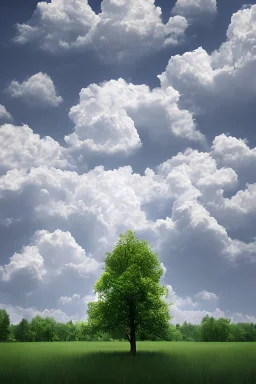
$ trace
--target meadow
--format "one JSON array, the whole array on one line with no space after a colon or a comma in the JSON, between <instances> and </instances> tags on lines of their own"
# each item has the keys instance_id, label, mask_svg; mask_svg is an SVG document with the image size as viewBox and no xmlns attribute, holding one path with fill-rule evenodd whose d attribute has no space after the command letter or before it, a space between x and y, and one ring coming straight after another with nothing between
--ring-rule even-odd
<instances>
[{"instance_id":1,"label":"meadow","mask_svg":"<svg viewBox=\"0 0 256 384\"><path fill-rule=\"evenodd\" d=\"M190 383L209 383L256 384L256 343L230 343L158 342L137 342L137 356L133 359L128 352L129 346L127 342L72 342L40 343L0 343L0 383L48 383L112 383L171 383L175 384Z\"/></svg>"}]
</instances>

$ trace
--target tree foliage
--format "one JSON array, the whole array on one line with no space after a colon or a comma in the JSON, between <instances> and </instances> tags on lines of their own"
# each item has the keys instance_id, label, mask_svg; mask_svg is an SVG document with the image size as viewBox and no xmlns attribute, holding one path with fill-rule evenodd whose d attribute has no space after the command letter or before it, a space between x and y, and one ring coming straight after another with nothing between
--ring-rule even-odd
<instances>
[{"instance_id":1,"label":"tree foliage","mask_svg":"<svg viewBox=\"0 0 256 384\"><path fill-rule=\"evenodd\" d=\"M228 340L231 328L230 327L230 319L222 318L216 319L207 315L202 319L201 326L201 335L202 341L210 342L213 341L221 341L223 342Z\"/></svg>"},{"instance_id":2,"label":"tree foliage","mask_svg":"<svg viewBox=\"0 0 256 384\"><path fill-rule=\"evenodd\" d=\"M29 322L23 318L19 324L9 326L7 338L1 341L17 341L21 342L32 341L43 342L47 341L99 341L124 340L125 336L116 330L112 332L96 331L89 323L84 321L63 323L57 322L53 319L45 318L36 316ZM178 324L174 325L169 323L166 335L165 340L170 341L209 341L213 342L217 341L244 342L256 342L256 324L250 323L242 323L232 324L229 319L214 319L208 324L214 324L214 332L210 331L206 338L204 335L206 324L210 317L208 316L202 320L199 326L185 321L182 325ZM155 341L162 340L162 338L153 333L145 332L140 327L136 333L137 340L146 340ZM48 333L44 331L50 322L53 332Z\"/></svg>"},{"instance_id":3,"label":"tree foliage","mask_svg":"<svg viewBox=\"0 0 256 384\"><path fill-rule=\"evenodd\" d=\"M200 341L200 326L198 325L192 324L185 321L182 325L178 327L180 333L181 333L183 342L184 341Z\"/></svg>"},{"instance_id":4,"label":"tree foliage","mask_svg":"<svg viewBox=\"0 0 256 384\"><path fill-rule=\"evenodd\" d=\"M164 299L167 294L167 289L160 285L160 279L163 273L163 269L157 256L146 241L137 239L131 229L124 234L121 235L112 253L107 253L104 271L101 277L95 285L95 291L98 295L98 301L89 304L88 314L89 324L96 332L118 332L121 337L125 336L130 343L132 356L136 354L136 334L141 331L159 337L167 338L170 317L168 305Z\"/></svg>"},{"instance_id":5,"label":"tree foliage","mask_svg":"<svg viewBox=\"0 0 256 384\"><path fill-rule=\"evenodd\" d=\"M8 314L5 309L0 309L0 341L7 341L8 339L9 334L10 318Z\"/></svg>"},{"instance_id":6,"label":"tree foliage","mask_svg":"<svg viewBox=\"0 0 256 384\"><path fill-rule=\"evenodd\" d=\"M14 336L16 340L16 341L25 342L34 341L36 337L36 333L32 331L30 323L25 319L22 319L20 323L14 328Z\"/></svg>"}]
</instances>

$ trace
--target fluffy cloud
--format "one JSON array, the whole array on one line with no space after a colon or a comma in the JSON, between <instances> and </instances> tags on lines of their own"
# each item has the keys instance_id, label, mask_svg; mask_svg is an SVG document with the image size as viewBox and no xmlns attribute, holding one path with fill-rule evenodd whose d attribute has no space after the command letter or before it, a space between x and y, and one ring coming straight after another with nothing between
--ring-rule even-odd
<instances>
[{"instance_id":1,"label":"fluffy cloud","mask_svg":"<svg viewBox=\"0 0 256 384\"><path fill-rule=\"evenodd\" d=\"M80 295L76 294L75 293L72 297L62 296L59 298L59 302L64 305L69 304L73 302L81 301L80 300Z\"/></svg>"},{"instance_id":2,"label":"fluffy cloud","mask_svg":"<svg viewBox=\"0 0 256 384\"><path fill-rule=\"evenodd\" d=\"M198 253L207 255L204 263L208 262L208 267L212 268L210 263L214 262L214 257L224 257L226 261L232 264L239 262L243 262L256 263L256 241L246 243L239 240L230 238L226 230L201 204L196 201L178 201L173 204L171 218L157 220L153 227L159 234L162 233L159 244L160 251L165 252L167 246L169 249L169 256L177 258L179 254L186 258L191 253Z\"/></svg>"},{"instance_id":3,"label":"fluffy cloud","mask_svg":"<svg viewBox=\"0 0 256 384\"><path fill-rule=\"evenodd\" d=\"M61 307L65 313L67 312L70 314L75 314L75 320L85 320L87 319L87 315L88 303L90 302L97 301L98 299L98 295L94 293L92 289L90 294L86 294L88 295L83 296L76 294L70 297L66 296L61 296L58 301L59 302Z\"/></svg>"},{"instance_id":4,"label":"fluffy cloud","mask_svg":"<svg viewBox=\"0 0 256 384\"><path fill-rule=\"evenodd\" d=\"M36 167L40 165L49 165L58 168L71 168L66 150L50 137L40 138L39 134L34 134L32 130L26 125L20 126L16 126L9 124L0 126L0 170L19 169L29 169L32 167Z\"/></svg>"},{"instance_id":5,"label":"fluffy cloud","mask_svg":"<svg viewBox=\"0 0 256 384\"><path fill-rule=\"evenodd\" d=\"M215 161L211 159L209 154L202 154L197 151L188 151L159 166L157 175L152 170L147 169L144 176L132 173L132 169L128 166L112 171L104 171L104 167L97 167L93 170L80 176L74 172L57 170L53 168L42 167L31 169L30 173L14 170L9 172L0 179L0 187L2 191L3 201L18 193L20 199L29 199L30 210L34 220L38 220L47 225L76 233L80 243L91 247L97 254L101 253L108 243L107 238L112 244L117 233L131 227L139 231L149 230L159 237L160 241L172 241L172 250L179 249L181 242L189 248L192 243L196 246L197 238L202 237L210 243L215 253L219 253L231 260L238 260L242 258L254 259L255 243L246 244L237 240L232 240L228 235L224 227L219 224L202 205L212 200L221 188L226 189L236 182L236 173L230 169L217 169ZM162 203L168 210L166 220L151 221L150 215L157 219L156 211ZM85 239L82 229L89 225L91 230L90 237ZM18 212L15 212L13 219L18 219ZM94 242L97 238L98 243L96 251Z\"/></svg>"},{"instance_id":6,"label":"fluffy cloud","mask_svg":"<svg viewBox=\"0 0 256 384\"><path fill-rule=\"evenodd\" d=\"M71 289L83 292L84 289L85 279L94 278L98 273L102 265L91 256L86 254L83 248L80 247L70 233L57 230L52 233L45 230L38 230L34 235L29 246L23 246L21 253L15 253L10 259L10 263L0 267L0 286L2 291L10 295L9 298L13 304L19 305L25 301L28 305L35 305L40 300L41 305L45 305L45 301L49 300L56 305L61 293L70 293ZM80 295L74 295L72 299L76 299Z\"/></svg>"},{"instance_id":7,"label":"fluffy cloud","mask_svg":"<svg viewBox=\"0 0 256 384\"><path fill-rule=\"evenodd\" d=\"M41 47L47 50L54 51L60 49L67 49L77 40L78 36L82 36L87 35L93 25L98 24L99 17L94 13L86 0L54 0L49 3L45 2L38 2L36 9L31 20L26 24L17 24L18 34L15 41L22 44L41 38Z\"/></svg>"},{"instance_id":8,"label":"fluffy cloud","mask_svg":"<svg viewBox=\"0 0 256 384\"><path fill-rule=\"evenodd\" d=\"M224 168L218 169L215 160L211 158L210 154L189 150L158 166L156 175L153 170L147 169L144 176L133 174L130 165L113 171L105 171L103 167L97 167L86 174L79 175L75 172L63 171L45 167L32 168L29 173L15 170L10 171L0 179L0 188L4 197L8 198L14 193L19 193L20 198L29 197L31 213L35 219L40 220L45 224L49 221L63 230L75 231L77 236L81 233L81 242L84 236L79 228L80 223L84 222L83 227L89 224L92 231L95 227L95 235L91 237L91 242L97 232L102 237L103 245L106 235L113 239L118 231L132 227L140 231L147 228L158 231L162 224L172 230L168 235L178 245L184 235L188 233L188 242L191 236L203 236L214 242L214 248L231 258L244 253L252 255L254 247L253 243L246 246L239 242L235 242L229 238L226 231L204 207L210 201L219 196L219 189L227 190L236 184L237 178L236 174L231 168ZM162 205L168 209L166 220L151 221L150 215L157 219L156 210ZM164 237L163 231L159 239ZM169 222L174 223L169 228Z\"/></svg>"},{"instance_id":9,"label":"fluffy cloud","mask_svg":"<svg viewBox=\"0 0 256 384\"><path fill-rule=\"evenodd\" d=\"M200 292L195 295L196 298L200 300L211 301L216 301L220 298L214 293L212 293L205 290L204 290Z\"/></svg>"},{"instance_id":10,"label":"fluffy cloud","mask_svg":"<svg viewBox=\"0 0 256 384\"><path fill-rule=\"evenodd\" d=\"M248 215L251 214L255 215L256 211L256 200L255 202L256 194L256 184L252 184L254 185L248 185L248 186L245 190L241 190L236 193L235 195L230 198L225 198L224 201L224 205L221 209L225 208L226 214L227 212L228 211L235 211L235 212L237 216L237 221L239 218L239 213L244 215Z\"/></svg>"},{"instance_id":11,"label":"fluffy cloud","mask_svg":"<svg viewBox=\"0 0 256 384\"><path fill-rule=\"evenodd\" d=\"M155 0L130 0L129 2L122 0L103 0L102 5L102 13L99 14L99 22L90 31L89 36L78 38L78 46L88 45L88 39L96 48L101 57L105 57L111 60L125 61L135 59L144 54L150 53L161 49L168 45L173 46L177 45L184 37L184 33L188 26L187 20L180 16L171 17L166 24L163 24L161 17L161 8L155 6Z\"/></svg>"},{"instance_id":12,"label":"fluffy cloud","mask_svg":"<svg viewBox=\"0 0 256 384\"><path fill-rule=\"evenodd\" d=\"M249 184L245 190L240 190L230 198L224 197L223 190L219 191L215 199L208 201L205 205L207 209L218 221L221 225L225 227L232 236L239 236L239 238L249 241L255 240L255 234L254 230L256 222L256 206L255 202L256 198L256 184Z\"/></svg>"},{"instance_id":13,"label":"fluffy cloud","mask_svg":"<svg viewBox=\"0 0 256 384\"><path fill-rule=\"evenodd\" d=\"M171 323L176 324L183 324L185 321L194 324L200 324L202 318L208 315L217 319L221 317L230 318L233 323L241 322L256 323L256 317L234 312L224 311L217 307L214 310L210 311L200 308L200 304L198 302L194 302L192 298L188 296L184 298L176 294L171 285L167 285L168 290L168 294L167 301L172 303L170 311L171 317L172 315ZM219 299L217 295L209 292L205 291L200 292L194 296L200 300L213 302Z\"/></svg>"},{"instance_id":14,"label":"fluffy cloud","mask_svg":"<svg viewBox=\"0 0 256 384\"><path fill-rule=\"evenodd\" d=\"M117 82L113 80L100 86L93 84L86 88L81 90L80 95L80 103L76 106L72 107L69 113L69 117L76 124L75 128L75 132L70 135L65 137L65 141L71 146L80 147L92 151L108 153L123 152L128 154L141 147L141 142L133 121L128 115L126 109L125 100L119 100L120 93L123 93L123 99L130 97L129 86L124 80L121 79ZM130 103L128 99L126 104Z\"/></svg>"},{"instance_id":15,"label":"fluffy cloud","mask_svg":"<svg viewBox=\"0 0 256 384\"><path fill-rule=\"evenodd\" d=\"M6 120L8 121L13 119L11 115L6 109L3 105L0 104L0 120Z\"/></svg>"},{"instance_id":16,"label":"fluffy cloud","mask_svg":"<svg viewBox=\"0 0 256 384\"><path fill-rule=\"evenodd\" d=\"M104 219L101 223L113 228L114 223L127 222L127 226L131 225L137 228L141 225L145 225L146 221L141 206L147 211L153 208L159 202L170 204L170 211L175 201L186 202L195 200L199 197L205 196L205 201L209 200L220 188L227 189L236 184L236 174L231 168L224 168L218 169L215 160L211 158L210 154L191 150L187 150L185 153L181 153L159 166L156 173L150 169L146 169L144 176L134 173L129 165L112 171L105 171L104 167L100 166L80 176L75 172L65 171L44 167L32 168L29 173L15 170L10 171L0 179L0 184L2 191L20 191L30 188L35 190L36 199L30 200L36 207L35 215L41 214L62 217L69 217L77 212L88 216L88 209L95 215L102 214ZM137 219L126 217L126 214L132 211Z\"/></svg>"},{"instance_id":17,"label":"fluffy cloud","mask_svg":"<svg viewBox=\"0 0 256 384\"><path fill-rule=\"evenodd\" d=\"M42 316L43 317L52 317L56 319L56 321L65 323L71 320L76 320L74 316L67 316L64 312L59 309L45 309L41 311L40 311L34 307L22 308L24 307L18 306L13 306L8 304L0 303L0 308L6 309L6 310L10 316L11 325L12 324L17 324L24 318L28 320L29 321L34 317L38 315Z\"/></svg>"},{"instance_id":18,"label":"fluffy cloud","mask_svg":"<svg viewBox=\"0 0 256 384\"><path fill-rule=\"evenodd\" d=\"M16 98L21 98L32 105L36 105L42 107L50 106L55 107L59 106L63 100L61 96L57 96L55 87L53 82L51 78L45 73L39 72L21 83L20 83L15 80L13 80L8 88L8 91L11 97Z\"/></svg>"},{"instance_id":19,"label":"fluffy cloud","mask_svg":"<svg viewBox=\"0 0 256 384\"><path fill-rule=\"evenodd\" d=\"M81 90L79 103L70 109L69 117L75 124L74 132L64 138L69 148L63 147L51 138L40 138L28 126L18 127L8 124L0 128L0 159L2 175L0 179L0 216L2 265L0 269L0 302L6 303L14 319L35 314L52 315L63 321L84 318L88 302L97 299L93 294L93 284L100 273L105 251L111 251L119 235L129 228L135 229L137 236L150 242L158 253L165 273L163 279L177 288L178 295L169 284L169 297L174 303L171 312L176 322L190 321L199 322L207 313L217 317L226 315L221 309L209 310L218 296L230 308L233 319L254 318L240 313L252 299L255 282L256 240L253 232L256 222L255 149L250 149L247 141L222 134L215 138L210 153L189 148L164 162L154 169L147 168L143 174L134 173L130 165L107 171L117 155L125 165L127 155L141 156L141 147L150 141L153 159L159 143L169 152L161 157L161 162L171 156L170 146L177 148L176 143L183 142L182 151L188 144L203 147L205 137L197 128L193 117L198 114L199 130L211 132L212 138L218 128L210 129L209 117L213 112L216 127L220 109L232 104L253 101L255 96L255 24L256 6L252 5L234 14L227 32L227 41L211 54L200 48L194 51L172 57L164 73L160 75L161 87L152 89L145 85L129 84L122 79L92 84ZM19 26L16 41L22 44L35 40L41 49L53 52L93 49L107 62L128 62L165 47L175 45L182 41L187 24L185 17L176 16L163 25L160 9L153 0L102 0L102 12L96 15L85 0L54 0L38 3L32 20ZM8 90L11 95L41 105L58 106L62 101L48 75L38 73L21 84L14 80ZM197 15L199 3L204 14L216 14L216 1L178 1L175 8L181 7L191 20ZM113 161L83 173L83 157ZM231 302L238 280L240 284L239 298ZM204 129L202 121L204 113L208 121ZM6 110L1 110L7 119Z\"/></svg>"},{"instance_id":20,"label":"fluffy cloud","mask_svg":"<svg viewBox=\"0 0 256 384\"><path fill-rule=\"evenodd\" d=\"M178 107L179 93L171 87L164 89L156 88L151 91L147 85L136 85L126 83L122 78L117 81L113 80L99 85L93 84L86 88L81 90L80 95L80 104L71 108L69 115L76 125L74 133L65 137L66 142L73 147L80 148L91 151L109 153L124 152L122 153L130 154L142 146L137 130L145 130L152 140L163 141L170 136L186 138L186 139L203 141L203 135L197 131L192 114Z\"/></svg>"},{"instance_id":21,"label":"fluffy cloud","mask_svg":"<svg viewBox=\"0 0 256 384\"><path fill-rule=\"evenodd\" d=\"M2 281L11 281L16 276L24 271L26 271L34 278L40 282L42 281L49 282L48 280L63 274L67 270L76 271L78 276L85 276L96 271L99 267L99 263L89 256L86 256L84 249L79 246L69 232L63 232L57 229L55 232L51 233L45 230L41 230L36 232L30 245L24 247L21 254L14 254L11 258L10 263L1 268L1 273Z\"/></svg>"},{"instance_id":22,"label":"fluffy cloud","mask_svg":"<svg viewBox=\"0 0 256 384\"><path fill-rule=\"evenodd\" d=\"M190 307L194 308L198 306L199 304L198 302L194 302L190 296L188 296L185 298L178 296L171 285L167 285L168 293L167 300L173 303L176 307L181 308L186 307Z\"/></svg>"},{"instance_id":23,"label":"fluffy cloud","mask_svg":"<svg viewBox=\"0 0 256 384\"><path fill-rule=\"evenodd\" d=\"M216 14L217 12L217 1L215 0L177 0L175 5L172 11L173 14L180 15L186 17L189 21L198 20L203 17L205 19L206 16L212 16Z\"/></svg>"},{"instance_id":24,"label":"fluffy cloud","mask_svg":"<svg viewBox=\"0 0 256 384\"><path fill-rule=\"evenodd\" d=\"M256 152L255 148L251 149L247 144L247 141L222 134L216 137L213 142L211 156L215 159L218 166L229 166L236 170L239 183L232 196L226 197L222 188L220 188L212 199L207 201L205 205L207 209L218 221L222 225L227 229L232 236L239 236L244 239L251 240L255 237L253 230L256 223L256 213L255 204L256 190L255 186L256 178L255 172L256 156Z\"/></svg>"},{"instance_id":25,"label":"fluffy cloud","mask_svg":"<svg viewBox=\"0 0 256 384\"><path fill-rule=\"evenodd\" d=\"M97 16L91 8L86 0L53 0L49 3L39 2L31 19L26 23L17 25L18 34L14 40L18 43L23 44L33 41L39 41L40 47L51 52L73 49L83 50L89 48L95 49L99 55L110 61L121 61L135 59L143 54L158 50L169 45L177 45L183 37L188 24L184 17L178 16L169 19L167 23L163 24L161 16L161 8L155 6L155 0L132 0L128 1L120 0L103 0L101 6L102 11Z\"/></svg>"},{"instance_id":26,"label":"fluffy cloud","mask_svg":"<svg viewBox=\"0 0 256 384\"><path fill-rule=\"evenodd\" d=\"M227 42L223 43L219 49L215 51L210 55L201 47L192 52L187 52L182 55L176 55L171 58L165 72L158 76L161 82L163 88L167 87L171 85L182 94L181 102L183 106L201 114L205 112L227 103L252 99L255 95L256 88L255 83L252 79L256 68L256 52L255 48L256 40L256 29L255 25L256 5L254 5L249 9L244 9L239 11L233 15L227 33Z\"/></svg>"},{"instance_id":27,"label":"fluffy cloud","mask_svg":"<svg viewBox=\"0 0 256 384\"><path fill-rule=\"evenodd\" d=\"M256 25L255 27L256 5L250 7L239 11L232 16L231 21L227 31L227 41L221 45L220 49L213 52L212 56L213 68L222 68L226 65L230 66L234 66L233 70L241 69L252 61L255 61ZM255 84L252 84L253 89L255 90Z\"/></svg>"},{"instance_id":28,"label":"fluffy cloud","mask_svg":"<svg viewBox=\"0 0 256 384\"><path fill-rule=\"evenodd\" d=\"M237 176L235 171L231 168L219 167L215 159L209 153L196 151L189 148L183 153L180 153L169 160L159 165L157 169L159 176L166 179L170 183L172 183L172 190L174 190L174 181L177 189L176 195L179 200L192 200L199 197L205 201L211 200L216 193L221 188L228 190L237 185Z\"/></svg>"},{"instance_id":29,"label":"fluffy cloud","mask_svg":"<svg viewBox=\"0 0 256 384\"><path fill-rule=\"evenodd\" d=\"M256 161L256 148L250 149L246 140L238 139L234 137L223 134L216 137L213 142L212 149L212 156L217 160L219 164L232 167L236 169L242 167L246 167L250 166L255 165Z\"/></svg>"},{"instance_id":30,"label":"fluffy cloud","mask_svg":"<svg viewBox=\"0 0 256 384\"><path fill-rule=\"evenodd\" d=\"M8 172L1 179L0 187L2 191L22 191L30 189L33 190L34 199L30 200L32 209L37 218L62 218L65 222L73 216L73 220L78 219L84 219L84 227L86 227L86 223L90 218L94 217L97 222L106 228L112 228L119 223L125 224L127 227L132 226L137 222L137 226L142 225L145 220L144 214L140 210L140 202L133 189L127 182L134 184L142 178L139 174L132 175L132 170L130 166L111 171L104 171L104 167L100 166L89 172L87 174L79 175L75 172L65 171L58 170L54 168L49 168L45 167L32 168L28 174L21 171L13 170ZM133 216L126 215L129 212L134 212Z\"/></svg>"},{"instance_id":31,"label":"fluffy cloud","mask_svg":"<svg viewBox=\"0 0 256 384\"><path fill-rule=\"evenodd\" d=\"M212 312L204 310L183 310L176 306L173 306L171 312L173 318L172 318L171 322L174 324L181 324L185 322L185 321L194 324L200 324L202 318L208 315L217 319L221 317L227 317L227 316L224 311L218 308L217 308Z\"/></svg>"},{"instance_id":32,"label":"fluffy cloud","mask_svg":"<svg viewBox=\"0 0 256 384\"><path fill-rule=\"evenodd\" d=\"M13 236L23 239L24 231L21 224L25 221L31 229L43 228L53 231L57 229L74 233L79 244L83 246L87 251L92 252L97 258L102 260L106 251L113 246L118 234L129 228L144 228L146 221L145 213L140 208L140 202L129 182L134 183L141 179L140 175L132 176L132 168L128 166L114 171L104 171L104 167L97 167L86 174L79 175L75 172L65 171L44 167L32 168L29 173L23 171L11 170L1 178L1 197L0 202L3 221L22 219L18 226L13 225L8 227L10 231L14 230ZM23 201L23 203L17 205L17 201ZM150 181L145 180L145 184ZM89 232L86 228L90 228Z\"/></svg>"},{"instance_id":33,"label":"fluffy cloud","mask_svg":"<svg viewBox=\"0 0 256 384\"><path fill-rule=\"evenodd\" d=\"M188 296L185 298L178 296L171 285L167 285L168 291L168 296L167 298L168 302L172 302L172 307L171 305L170 313L172 317L171 322L174 324L182 324L186 321L195 324L199 324L204 316L208 315L213 317L217 319L221 317L226 317L225 312L217 308L212 312L197 308L200 304L198 302L194 302L190 296Z\"/></svg>"},{"instance_id":34,"label":"fluffy cloud","mask_svg":"<svg viewBox=\"0 0 256 384\"><path fill-rule=\"evenodd\" d=\"M85 297L90 296L95 276L86 263L81 262L91 254L94 260L95 271L99 262L103 261L105 252L112 249L118 236L129 228L133 228L139 237L147 240L154 246L166 268L164 279L173 279L174 271L183 275L189 284L192 275L197 274L195 292L200 292L208 284L210 293L213 276L223 265L229 268L236 264L247 264L243 261L256 262L256 246L254 241L244 242L229 235L225 227L207 209L207 204L218 197L219 190L228 190L237 184L237 174L230 168L220 168L210 154L189 149L162 164L154 171L148 168L143 176L132 172L130 165L106 172L102 166L80 175L75 172L41 166L29 170L19 169L12 169L0 178L0 203L2 223L9 223L5 230L17 241L22 242L27 233L42 228L27 244L20 253L15 253L1 270L6 302L30 308L37 303L40 294L41 312L45 307L54 308L65 307L65 313L69 316L75 313L78 318L84 315L86 306ZM194 311L196 304L185 295L179 303L179 311L190 305ZM17 287L22 284L23 288L17 294ZM50 291L55 293L49 296ZM179 265L181 261L182 272ZM87 283L85 289L85 276Z\"/></svg>"},{"instance_id":35,"label":"fluffy cloud","mask_svg":"<svg viewBox=\"0 0 256 384\"><path fill-rule=\"evenodd\" d=\"M38 315L45 317L53 317L57 322L66 323L71 320L74 322L88 319L86 312L88 307L88 303L97 300L97 295L91 294L85 295L84 297L80 297L80 295L75 294L71 297L60 297L59 302L64 307L61 309L48 309L38 310L36 306L30 307L24 307L16 305L5 304L0 302L0 309L6 309L6 310L10 316L11 324L17 324L24 318L30 321L34 317ZM66 312L70 312L71 314L67 316ZM40 296L38 299L40 302ZM66 307L67 304L69 308Z\"/></svg>"},{"instance_id":36,"label":"fluffy cloud","mask_svg":"<svg viewBox=\"0 0 256 384\"><path fill-rule=\"evenodd\" d=\"M251 316L240 313L233 313L230 317L232 322L236 323L241 322L256 323L256 316Z\"/></svg>"}]
</instances>

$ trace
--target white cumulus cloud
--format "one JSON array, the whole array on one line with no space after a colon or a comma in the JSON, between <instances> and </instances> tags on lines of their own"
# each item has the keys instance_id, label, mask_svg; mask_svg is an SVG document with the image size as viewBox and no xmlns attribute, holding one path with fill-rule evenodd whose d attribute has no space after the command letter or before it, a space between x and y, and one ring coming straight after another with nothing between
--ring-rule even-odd
<instances>
[{"instance_id":1,"label":"white cumulus cloud","mask_svg":"<svg viewBox=\"0 0 256 384\"><path fill-rule=\"evenodd\" d=\"M65 323L71 320L76 320L75 316L69 316L65 313L59 309L45 309L41 311L40 311L34 307L26 307L26 308L19 306L13 306L9 304L0 303L0 308L6 309L6 310L10 316L11 325L12 324L17 324L24 318L28 320L29 322L34 317L38 315L42 316L43 317L52 317L56 319L56 321L60 322Z\"/></svg>"},{"instance_id":2,"label":"white cumulus cloud","mask_svg":"<svg viewBox=\"0 0 256 384\"><path fill-rule=\"evenodd\" d=\"M13 119L10 113L6 110L5 106L4 106L0 104L0 120L4 120L9 121Z\"/></svg>"},{"instance_id":3,"label":"white cumulus cloud","mask_svg":"<svg viewBox=\"0 0 256 384\"><path fill-rule=\"evenodd\" d=\"M202 290L204 291L199 292L196 294L195 295L196 298L200 300L209 301L217 301L219 298L215 293L206 291L207 290Z\"/></svg>"},{"instance_id":4,"label":"white cumulus cloud","mask_svg":"<svg viewBox=\"0 0 256 384\"><path fill-rule=\"evenodd\" d=\"M16 126L9 124L0 126L0 169L4 170L15 169L28 169L42 165L47 165L66 169L72 167L66 149L60 146L59 143L54 140L50 137L40 138L40 135L36 134L26 125L20 126Z\"/></svg>"},{"instance_id":5,"label":"white cumulus cloud","mask_svg":"<svg viewBox=\"0 0 256 384\"><path fill-rule=\"evenodd\" d=\"M75 124L75 132L65 137L66 142L73 147L82 148L96 152L112 153L121 152L129 154L140 148L142 144L138 134L143 129L154 140L160 141L165 139L169 136L180 137L197 141L203 141L204 137L196 128L192 114L185 110L180 109L178 105L179 99L179 93L171 87L164 90L160 88L156 88L151 91L149 87L145 85L135 85L120 78L118 81L112 80L99 85L93 84L86 88L81 90L80 95L80 103L76 106L72 107L70 111L69 116Z\"/></svg>"},{"instance_id":6,"label":"white cumulus cloud","mask_svg":"<svg viewBox=\"0 0 256 384\"><path fill-rule=\"evenodd\" d=\"M224 311L218 308L211 312L203 309L197 308L201 305L197 302L194 302L190 295L185 298L178 296L171 285L167 285L168 291L168 295L167 300L172 303L170 309L170 313L172 317L171 322L174 324L183 324L185 321L194 324L199 324L204 316L208 315L213 317L217 319L221 317L227 317ZM202 297L197 297L200 299Z\"/></svg>"},{"instance_id":7,"label":"white cumulus cloud","mask_svg":"<svg viewBox=\"0 0 256 384\"><path fill-rule=\"evenodd\" d=\"M69 316L76 313L77 318L84 316L86 305L85 296L90 296L98 269L106 251L111 251L119 234L130 228L134 229L140 238L146 238L155 248L165 266L165 279L169 279L169 267L183 259L183 273L192 273L194 267L197 272L197 279L202 286L219 269L219 264L228 265L230 269L235 265L251 263L256 261L256 241L245 242L229 235L225 227L208 206L209 202L214 201L219 197L219 190L227 191L237 185L237 174L232 168L220 167L211 154L189 149L162 163L155 171L147 168L144 175L134 173L130 165L106 172L102 165L80 175L76 172L58 169L41 165L30 169L12 169L0 178L0 199L1 219L8 222L13 236L21 242L28 230L37 232L20 252L16 252L1 270L1 282L8 297L6 301L29 309L37 303L40 295L41 307L37 309L42 311L46 308L56 308L65 304L65 313ZM187 304L194 311L197 304L187 296L181 299L174 297L179 304L178 311L187 311ZM196 312L193 316L197 319L206 312ZM159 211L163 207L161 215L165 219L159 219Z\"/></svg>"},{"instance_id":8,"label":"white cumulus cloud","mask_svg":"<svg viewBox=\"0 0 256 384\"><path fill-rule=\"evenodd\" d=\"M191 52L187 52L182 55L176 55L171 58L165 71L159 77L163 88L167 87L171 85L182 94L182 102L185 107L190 109L197 113L201 114L209 111L217 106L235 101L243 102L244 99L249 100L255 97L256 87L255 81L252 80L256 69L256 29L255 25L256 5L254 5L249 9L240 10L233 15L227 31L227 41L221 45L219 49L215 51L210 55L201 47Z\"/></svg>"},{"instance_id":9,"label":"white cumulus cloud","mask_svg":"<svg viewBox=\"0 0 256 384\"><path fill-rule=\"evenodd\" d=\"M52 300L52 304L56 305L60 298L60 294L64 294L76 289L83 293L85 281L96 277L103 265L97 261L89 254L87 255L84 249L76 243L70 232L65 232L58 230L51 232L44 230L38 230L35 233L29 245L23 247L21 253L16 253L10 258L10 262L0 267L0 282L1 290L10 295L9 299L13 304L22 305L21 301L25 301L31 305L36 305L39 300L44 306L47 301ZM67 296L62 296L61 302L67 302ZM72 299L76 299L80 295L74 294ZM22 292L21 296L18 292Z\"/></svg>"},{"instance_id":10,"label":"white cumulus cloud","mask_svg":"<svg viewBox=\"0 0 256 384\"><path fill-rule=\"evenodd\" d=\"M207 16L212 16L216 14L217 12L217 1L215 0L177 0L175 5L172 11L173 14L180 15L185 17L190 21L196 20L200 20L200 18L204 18Z\"/></svg>"},{"instance_id":11,"label":"white cumulus cloud","mask_svg":"<svg viewBox=\"0 0 256 384\"><path fill-rule=\"evenodd\" d=\"M217 160L220 165L230 166L233 168L238 169L252 167L254 168L256 163L256 148L250 149L246 140L230 136L226 136L225 134L221 134L214 139L212 147L212 156Z\"/></svg>"},{"instance_id":12,"label":"white cumulus cloud","mask_svg":"<svg viewBox=\"0 0 256 384\"><path fill-rule=\"evenodd\" d=\"M27 23L17 24L17 35L14 40L18 43L23 44L33 41L38 41L42 49L52 52L74 49L83 50L89 48L95 49L98 54L106 60L113 61L119 61L134 60L143 54L158 50L169 45L176 45L183 39L185 31L188 25L186 19L180 16L171 17L165 25L162 21L161 14L161 8L156 6L154 0L103 0L101 4L101 12L97 15L91 8L87 0L53 0L49 2L39 2L32 17Z\"/></svg>"},{"instance_id":13,"label":"white cumulus cloud","mask_svg":"<svg viewBox=\"0 0 256 384\"><path fill-rule=\"evenodd\" d=\"M8 92L12 98L20 98L33 105L36 105L42 107L49 106L54 107L58 107L63 101L62 97L56 95L56 90L53 82L51 78L45 73L39 72L21 83L15 80L13 80L8 88Z\"/></svg>"}]
</instances>

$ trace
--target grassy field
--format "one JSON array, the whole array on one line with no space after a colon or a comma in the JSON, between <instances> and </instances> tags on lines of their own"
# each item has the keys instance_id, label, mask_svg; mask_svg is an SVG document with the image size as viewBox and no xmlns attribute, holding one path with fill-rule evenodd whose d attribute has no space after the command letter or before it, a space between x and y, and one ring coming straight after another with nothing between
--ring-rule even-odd
<instances>
[{"instance_id":1,"label":"grassy field","mask_svg":"<svg viewBox=\"0 0 256 384\"><path fill-rule=\"evenodd\" d=\"M256 384L256 343L211 343L167 342L137 342L138 353L136 358L131 358L128 353L128 343L124 342L68 342L64 343L0 343L0 383L42 383L46 384L57 383L109 383L113 384L118 383L180 383L209 383Z\"/></svg>"}]
</instances>

